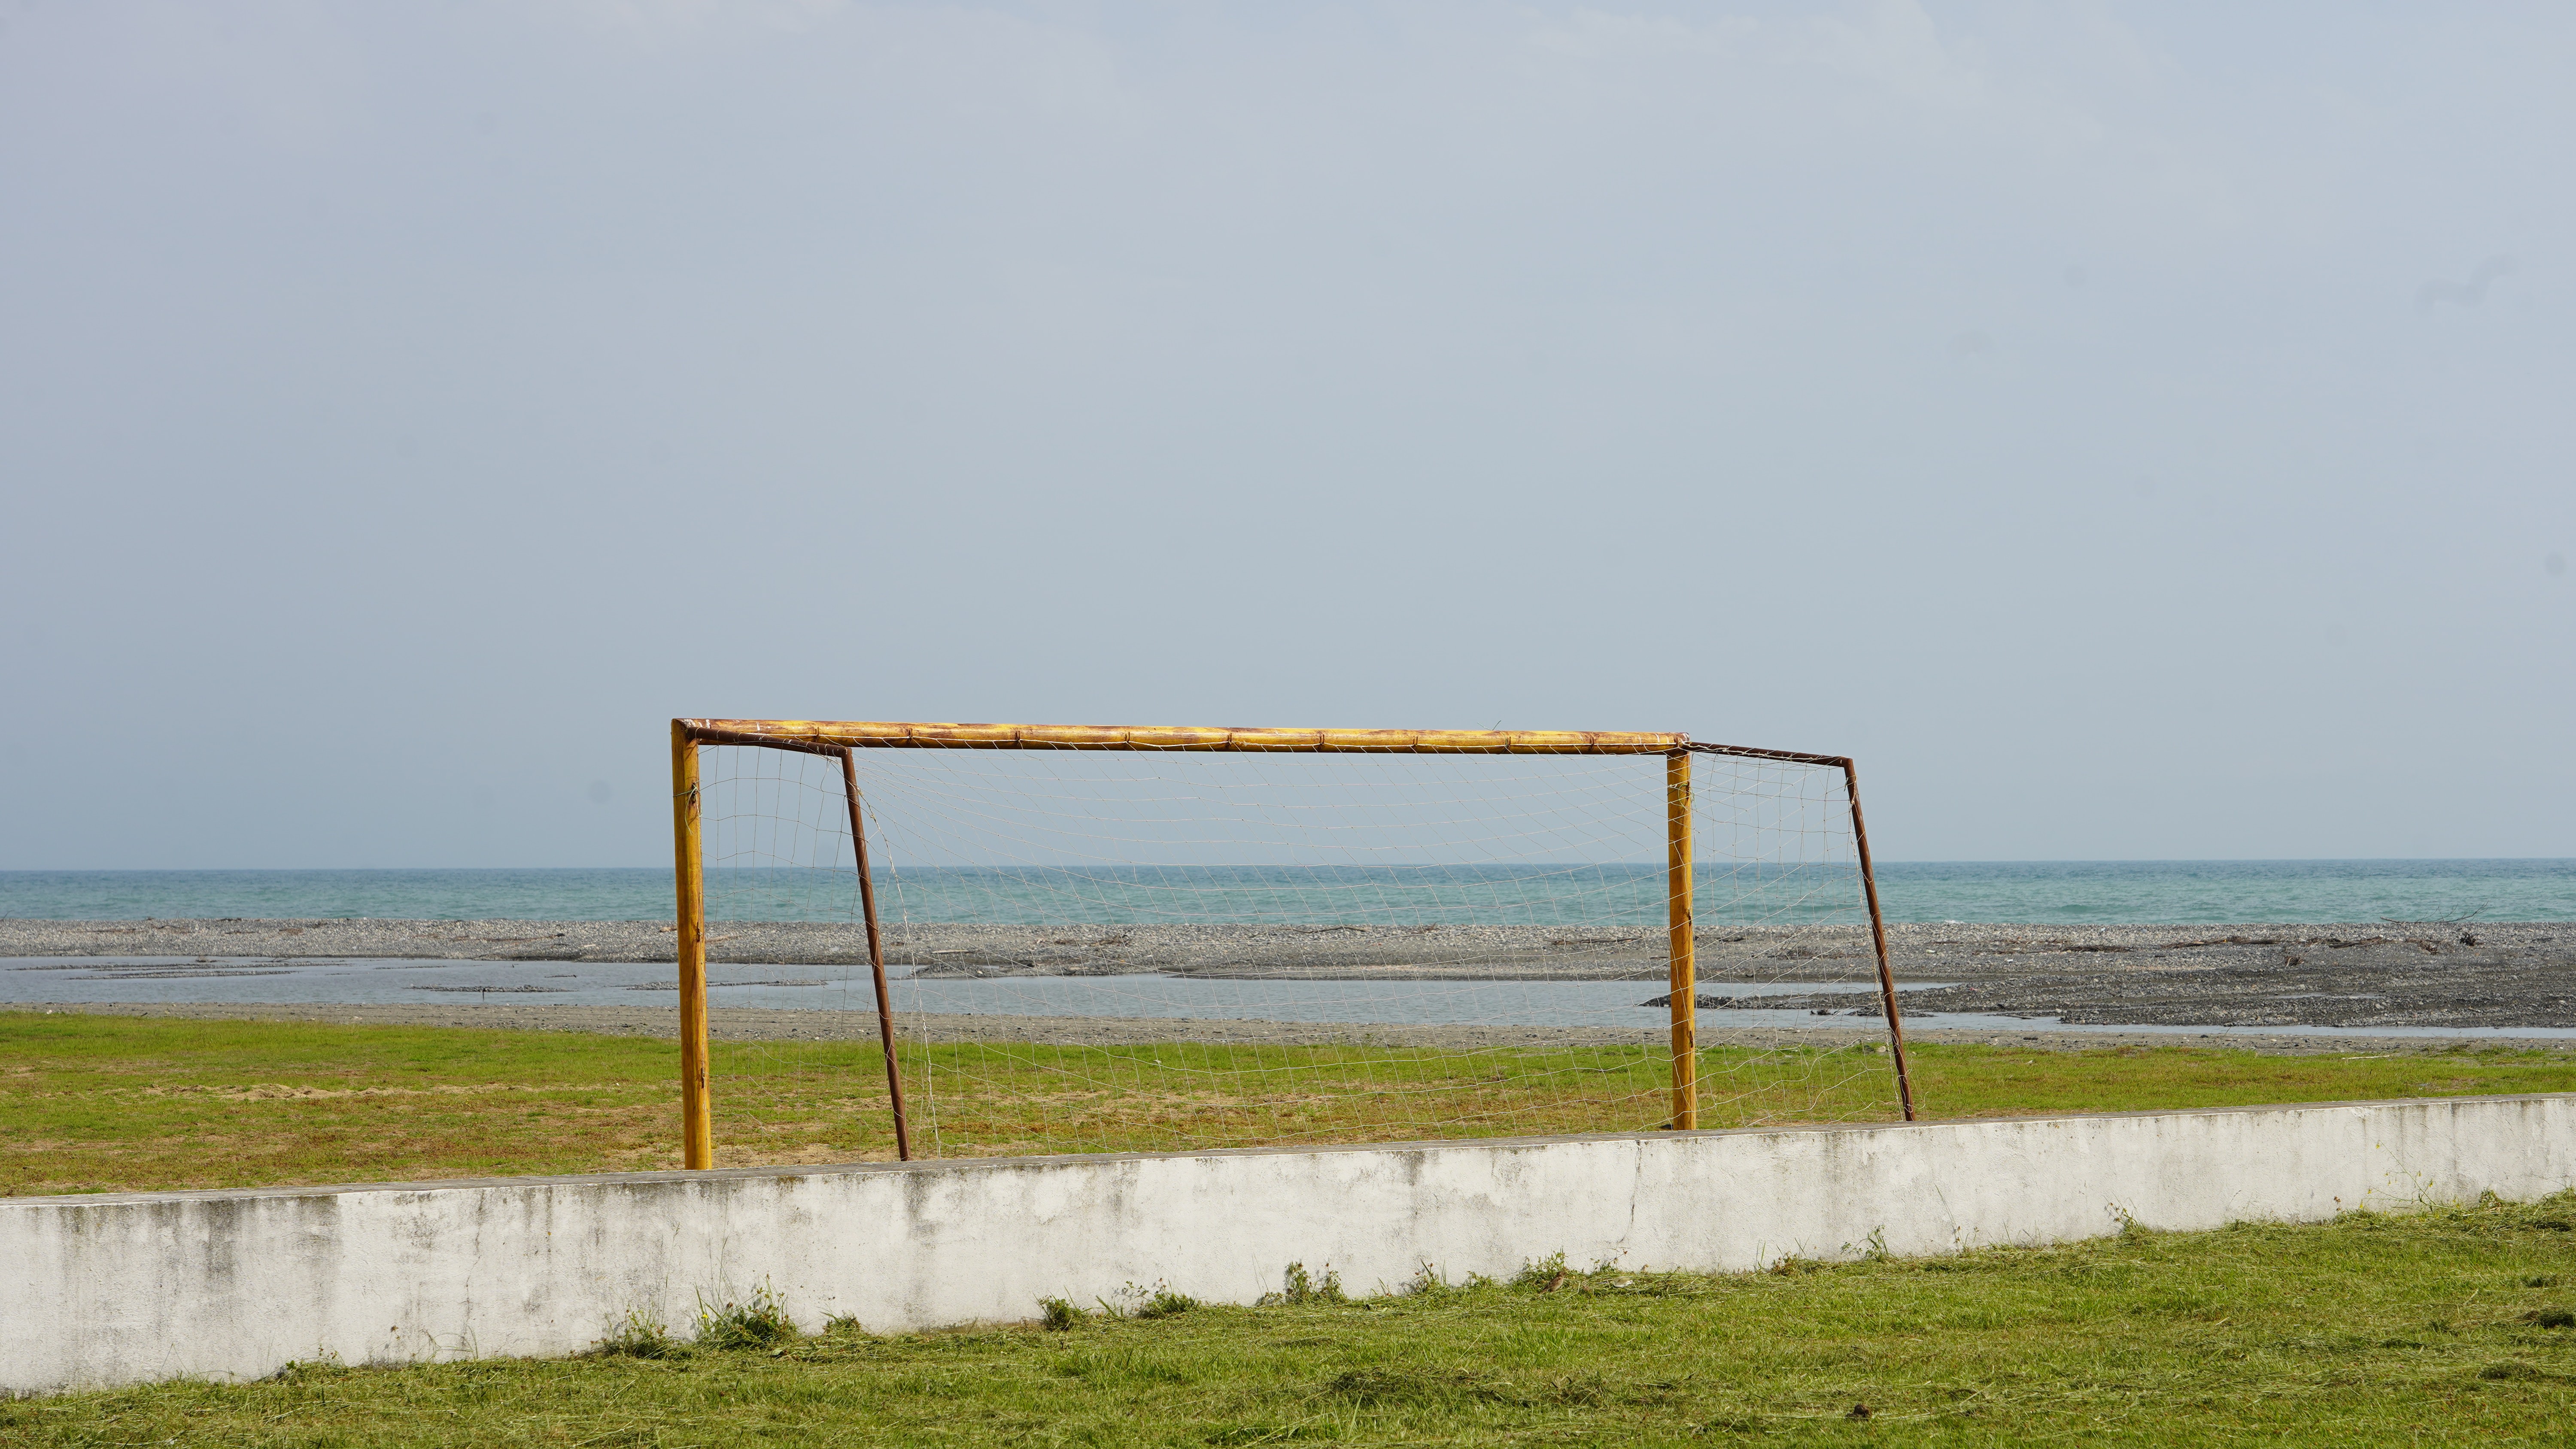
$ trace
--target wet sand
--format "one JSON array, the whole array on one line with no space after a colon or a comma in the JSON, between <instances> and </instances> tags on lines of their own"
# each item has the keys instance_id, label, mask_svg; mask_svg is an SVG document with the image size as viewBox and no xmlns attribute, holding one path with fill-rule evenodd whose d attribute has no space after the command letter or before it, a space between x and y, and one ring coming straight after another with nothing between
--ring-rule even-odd
<instances>
[{"instance_id":1,"label":"wet sand","mask_svg":"<svg viewBox=\"0 0 2576 1449\"><path fill-rule=\"evenodd\" d=\"M1075 976L1155 973L1239 979L1663 979L1664 931L1536 926L1258 926L1179 924L1073 927L897 924L884 931L888 966L927 977ZM0 956L372 957L506 961L668 962L674 959L674 928L654 922L227 920L108 922L0 920ZM866 960L865 934L855 923L717 923L709 926L708 959L733 964L845 965ZM1827 949L1847 965L1795 979L1832 980L1848 972L1866 941L1849 930L1831 947L1776 928L1768 932L1710 933L1711 949L1758 939L1758 946L1797 951L1783 965Z\"/></svg>"},{"instance_id":2,"label":"wet sand","mask_svg":"<svg viewBox=\"0 0 2576 1449\"><path fill-rule=\"evenodd\" d=\"M2576 923L2377 923L2355 925L2131 926L1892 925L1890 959L1898 980L1943 983L1906 992L1906 1010L2036 1017L2103 1025L2407 1027L2576 1027ZM1156 974L1215 979L1324 980L1665 980L1663 932L1556 927L1290 927L1167 925L1078 928L901 924L888 932L890 965L929 979ZM74 922L0 920L0 956L391 957L509 961L670 961L673 932L654 922L202 921ZM1849 982L1874 976L1874 952L1860 927L1702 927L1696 942L1702 982ZM615 1021L667 1022L670 1008L473 1006L258 1008L316 1014L298 1019L408 1020L624 1031ZM710 957L733 964L853 964L865 959L864 939L853 925L720 923L711 929ZM1172 1040L1178 1023L964 1016L923 1018L931 1033L1017 1031L1023 1040ZM1350 1040L1353 1027L1247 1022L1191 1022L1193 1040ZM841 1035L815 1012L717 1008L719 1028L764 1034ZM1764 1007L1876 1010L1874 999L1792 996L1763 999ZM1521 1031L1517 1029L1368 1027L1374 1041L1396 1032ZM1841 1027L1770 1033L1798 1041L1828 1041ZM2073 1032L2085 1046L2118 1044L2123 1037ZM2192 1038L2156 1032L2135 1040L2167 1044ZM231 1007L134 1009L225 1014Z\"/></svg>"}]
</instances>

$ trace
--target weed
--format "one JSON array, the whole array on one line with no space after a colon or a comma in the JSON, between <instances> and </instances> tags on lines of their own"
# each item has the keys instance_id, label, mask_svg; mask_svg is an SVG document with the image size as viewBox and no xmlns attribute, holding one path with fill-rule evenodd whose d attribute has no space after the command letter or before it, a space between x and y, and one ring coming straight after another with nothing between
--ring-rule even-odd
<instances>
[{"instance_id":1,"label":"weed","mask_svg":"<svg viewBox=\"0 0 2576 1449\"><path fill-rule=\"evenodd\" d=\"M2544 1328L2567 1328L2576 1327L2576 1312L2565 1308L2549 1308L2535 1311L2525 1316L2526 1320Z\"/></svg>"},{"instance_id":2,"label":"weed","mask_svg":"<svg viewBox=\"0 0 2576 1449\"><path fill-rule=\"evenodd\" d=\"M1264 1306L1324 1304L1339 1305L1348 1302L1339 1274L1328 1262L1319 1278L1310 1274L1303 1262L1291 1262L1283 1273L1283 1291L1263 1297L1259 1302Z\"/></svg>"},{"instance_id":3,"label":"weed","mask_svg":"<svg viewBox=\"0 0 2576 1449\"><path fill-rule=\"evenodd\" d=\"M698 1306L695 1341L697 1347L721 1351L770 1348L801 1336L776 1292L765 1281L745 1295L743 1301L710 1305L701 1295Z\"/></svg>"},{"instance_id":4,"label":"weed","mask_svg":"<svg viewBox=\"0 0 2576 1449\"><path fill-rule=\"evenodd\" d=\"M627 1357L650 1360L661 1360L684 1356L688 1348L671 1336L659 1316L646 1309L630 1308L611 1333L597 1341L592 1352L603 1357Z\"/></svg>"},{"instance_id":5,"label":"weed","mask_svg":"<svg viewBox=\"0 0 2576 1449\"><path fill-rule=\"evenodd\" d=\"M1069 1299L1062 1297L1046 1297L1039 1300L1042 1311L1041 1324L1045 1330L1057 1332L1068 1331L1080 1325L1087 1315Z\"/></svg>"},{"instance_id":6,"label":"weed","mask_svg":"<svg viewBox=\"0 0 2576 1449\"><path fill-rule=\"evenodd\" d=\"M1543 1293L1552 1292L1564 1286L1572 1276L1567 1266L1564 1253L1560 1251L1541 1259L1524 1263L1523 1267L1510 1281L1513 1287L1530 1288Z\"/></svg>"},{"instance_id":7,"label":"weed","mask_svg":"<svg viewBox=\"0 0 2576 1449\"><path fill-rule=\"evenodd\" d=\"M1105 1313L1112 1318L1147 1320L1171 1317L1201 1306L1199 1300L1171 1289L1165 1281L1159 1279L1149 1287L1131 1281L1124 1284L1110 1296L1097 1299ZM1050 1312L1049 1325L1053 1326Z\"/></svg>"},{"instance_id":8,"label":"weed","mask_svg":"<svg viewBox=\"0 0 2576 1449\"><path fill-rule=\"evenodd\" d=\"M1171 1289L1158 1281L1154 1290L1135 1311L1135 1318L1148 1320L1174 1316L1201 1306L1199 1300Z\"/></svg>"},{"instance_id":9,"label":"weed","mask_svg":"<svg viewBox=\"0 0 2576 1449\"><path fill-rule=\"evenodd\" d=\"M1419 1264L1415 1272L1397 1291L1397 1296L1411 1298L1433 1298L1455 1290L1431 1262L1425 1260Z\"/></svg>"},{"instance_id":10,"label":"weed","mask_svg":"<svg viewBox=\"0 0 2576 1449\"><path fill-rule=\"evenodd\" d=\"M267 1382L286 1384L297 1384L344 1376L350 1372L336 1354L326 1350L311 1360L289 1360L268 1377Z\"/></svg>"}]
</instances>

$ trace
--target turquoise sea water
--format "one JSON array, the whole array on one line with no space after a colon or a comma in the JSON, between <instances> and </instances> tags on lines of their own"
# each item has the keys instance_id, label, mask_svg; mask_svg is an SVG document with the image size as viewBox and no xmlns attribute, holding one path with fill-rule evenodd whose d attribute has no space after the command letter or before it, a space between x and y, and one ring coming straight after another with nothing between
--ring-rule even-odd
<instances>
[{"instance_id":1,"label":"turquoise sea water","mask_svg":"<svg viewBox=\"0 0 2576 1449\"><path fill-rule=\"evenodd\" d=\"M2010 862L1881 863L1877 873L1890 921L2070 923L2230 923L2477 919L2489 921L2576 920L2576 860L2368 860L2362 861ZM1484 919L1552 924L1624 924L1661 919L1661 867L1644 866L1189 869L1119 872L908 870L885 882L887 915L916 920L1233 920L1283 923ZM674 907L667 868L522 870L0 871L0 917L70 919L180 917L669 920ZM1697 886L1703 919L1853 919L1856 894L1849 876L1820 871L1760 877L1708 868ZM847 879L819 873L711 873L710 891L720 919L846 919L856 904Z\"/></svg>"}]
</instances>

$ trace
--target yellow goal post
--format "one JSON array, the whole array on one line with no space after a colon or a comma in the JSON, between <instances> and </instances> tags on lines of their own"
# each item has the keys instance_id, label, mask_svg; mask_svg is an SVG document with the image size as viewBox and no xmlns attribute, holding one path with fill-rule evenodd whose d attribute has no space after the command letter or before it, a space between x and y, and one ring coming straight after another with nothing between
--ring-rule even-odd
<instances>
[{"instance_id":1,"label":"yellow goal post","mask_svg":"<svg viewBox=\"0 0 2576 1449\"><path fill-rule=\"evenodd\" d=\"M821 758L836 768L846 819L898 1157L915 1155L897 1049L897 1021L888 979L886 944L871 867L858 752L863 750L1220 753L1263 755L1577 756L1663 756L1664 907L1669 993L1670 1130L1699 1127L1697 1064L1692 760L1702 754L1839 771L1876 969L1876 983L1903 1117L1916 1117L1896 990L1851 757L1703 743L1677 732L1255 728L678 718L671 722L678 973L684 1164L691 1170L715 1166L708 1004L708 913L699 754L708 747L759 749Z\"/></svg>"}]
</instances>

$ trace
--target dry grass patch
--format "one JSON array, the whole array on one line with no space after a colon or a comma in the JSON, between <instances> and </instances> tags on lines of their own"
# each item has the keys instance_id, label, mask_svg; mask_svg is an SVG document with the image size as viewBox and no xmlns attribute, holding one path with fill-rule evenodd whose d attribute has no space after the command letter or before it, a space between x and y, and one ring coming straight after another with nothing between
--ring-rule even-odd
<instances>
[{"instance_id":1,"label":"dry grass patch","mask_svg":"<svg viewBox=\"0 0 2576 1449\"><path fill-rule=\"evenodd\" d=\"M676 1046L648 1038L527 1031L0 1013L1 1195L650 1170L677 1166ZM904 1049L921 1149L947 1157L1634 1129L1657 1122L1666 1066L1648 1050L1618 1062L1597 1049L1454 1058L1352 1047L1163 1046L1032 1049L969 1043ZM2187 1048L2058 1052L1926 1046L1916 1052L1918 1098L1930 1118L2197 1107L2397 1096L2576 1090L2576 1058L2518 1049L2295 1058ZM888 1160L894 1152L877 1048L863 1042L718 1042L714 1058L720 1163L742 1165ZM1839 1054L1824 1062L1716 1048L1704 1054L1705 1125L1893 1119L1883 1060Z\"/></svg>"}]
</instances>

